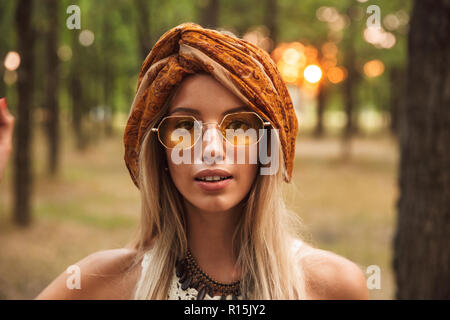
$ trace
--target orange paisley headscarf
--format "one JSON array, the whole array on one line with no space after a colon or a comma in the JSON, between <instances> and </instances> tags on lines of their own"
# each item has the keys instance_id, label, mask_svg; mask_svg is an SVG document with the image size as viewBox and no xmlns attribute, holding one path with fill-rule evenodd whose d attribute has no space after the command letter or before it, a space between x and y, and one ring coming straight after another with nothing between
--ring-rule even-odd
<instances>
[{"instance_id":1,"label":"orange paisley headscarf","mask_svg":"<svg viewBox=\"0 0 450 320\"><path fill-rule=\"evenodd\" d=\"M291 182L298 123L291 99L286 86L282 79L280 74L268 53L248 42L215 30L206 29L194 23L185 23L171 29L160 38L144 61L138 79L138 88L129 115L124 134L125 155L124 160L135 185L139 188L138 181L139 171L138 162L140 147L145 133L150 129L149 124L161 109L169 95L180 83L186 75L202 72L207 72L238 97L257 113L268 120L274 128L279 129L279 135L284 156L285 167L284 178L286 182Z\"/></svg>"}]
</instances>

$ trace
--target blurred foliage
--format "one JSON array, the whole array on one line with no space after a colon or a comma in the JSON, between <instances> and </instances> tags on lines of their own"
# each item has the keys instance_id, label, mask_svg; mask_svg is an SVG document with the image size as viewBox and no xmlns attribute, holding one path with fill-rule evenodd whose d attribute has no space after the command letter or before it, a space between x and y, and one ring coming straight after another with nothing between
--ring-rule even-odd
<instances>
[{"instance_id":1,"label":"blurred foliage","mask_svg":"<svg viewBox=\"0 0 450 320\"><path fill-rule=\"evenodd\" d=\"M96 1L79 0L75 1L61 0L60 4L59 29L54 31L59 35L59 47L71 50L71 57L61 61L60 70L62 89L59 94L62 110L70 108L70 99L67 87L71 72L77 73L83 80L87 97L83 103L89 104L88 109L101 105L111 105L112 110L127 113L135 91L137 75L142 61L139 51L138 27L139 1L112 0ZM331 37L337 42L339 51L337 64L341 64L350 43L355 49L357 58L355 62L361 73L363 63L372 59L380 59L386 65L386 70L380 77L372 79L365 78L358 86L358 101L365 105L380 109L387 109L391 85L389 79L389 70L393 67L403 68L406 60L406 43L407 25L392 32L396 39L396 43L391 49L380 49L365 41L363 33L369 14L365 11L370 4L377 4L381 10L381 22L387 15L399 12L409 14L411 4L411 0L395 1L386 0L359 2L355 0L340 1L336 0L278 0L275 21L277 28L276 39L280 42L299 41L319 47ZM209 0L170 0L162 1L150 0L145 2L149 21L145 27L149 35L148 43L150 48L162 34L175 25L189 21L200 23L202 11L208 4ZM220 2L217 27L229 30L242 37L249 29L264 25L267 1L249 0L229 0ZM34 24L37 34L36 63L37 67L35 96L36 106L40 106L42 102L42 82L44 62L44 37L49 25L43 7L39 1L34 1ZM14 25L14 12L17 0L3 0L0 4L0 32L2 39L0 46L0 61L4 60L8 52L16 50L16 35ZM91 30L96 38L91 46L83 47L73 39L79 35L80 30L70 30L64 25L68 16L66 9L69 4L79 5L81 9L81 30ZM346 24L342 30L332 35L328 23L319 20L317 12L322 7L333 7L345 18ZM0 82L0 96L8 95L12 107L16 102L15 84L5 84L2 78ZM340 86L331 92L328 104L330 108L340 108ZM2 63L0 67L0 76L4 77L5 68ZM104 87L105 81L110 81L109 86ZM350 28L354 28L354 33L349 32ZM74 59L74 54L78 54L78 59Z\"/></svg>"}]
</instances>

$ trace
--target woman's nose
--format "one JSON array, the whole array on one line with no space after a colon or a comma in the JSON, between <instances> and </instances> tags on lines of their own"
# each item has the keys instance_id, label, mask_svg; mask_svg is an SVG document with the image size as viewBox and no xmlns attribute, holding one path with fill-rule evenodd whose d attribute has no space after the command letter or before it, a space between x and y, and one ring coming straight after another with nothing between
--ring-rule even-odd
<instances>
[{"instance_id":1,"label":"woman's nose","mask_svg":"<svg viewBox=\"0 0 450 320\"><path fill-rule=\"evenodd\" d=\"M205 131L203 135L203 161L209 164L217 163L223 161L224 149L223 151L224 146L222 134L217 127L217 124L210 123L203 126Z\"/></svg>"}]
</instances>

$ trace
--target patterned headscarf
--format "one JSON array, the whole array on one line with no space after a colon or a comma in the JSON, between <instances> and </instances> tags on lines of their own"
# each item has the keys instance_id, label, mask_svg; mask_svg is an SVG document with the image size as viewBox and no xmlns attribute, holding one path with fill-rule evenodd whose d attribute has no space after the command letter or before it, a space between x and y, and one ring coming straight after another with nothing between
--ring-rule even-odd
<instances>
[{"instance_id":1,"label":"patterned headscarf","mask_svg":"<svg viewBox=\"0 0 450 320\"><path fill-rule=\"evenodd\" d=\"M283 152L285 165L284 178L286 182L291 182L298 123L290 96L278 70L267 52L246 41L219 31L207 29L193 23L185 23L171 29L160 38L144 61L138 79L138 88L130 112L124 134L125 156L125 162L135 185L139 188L138 181L139 170L138 161L140 146L150 123L161 109L172 91L177 87L186 75L202 72L207 72L238 97L254 111L269 121L274 128L278 129Z\"/></svg>"}]
</instances>

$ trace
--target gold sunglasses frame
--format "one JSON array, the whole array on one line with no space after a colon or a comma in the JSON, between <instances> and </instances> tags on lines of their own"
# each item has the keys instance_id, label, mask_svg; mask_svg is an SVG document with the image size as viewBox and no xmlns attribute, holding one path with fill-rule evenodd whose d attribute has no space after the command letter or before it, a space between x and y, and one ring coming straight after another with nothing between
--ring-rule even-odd
<instances>
[{"instance_id":1,"label":"gold sunglasses frame","mask_svg":"<svg viewBox=\"0 0 450 320\"><path fill-rule=\"evenodd\" d=\"M209 124L216 124L220 128L224 120L229 116L239 114L246 114L251 113L255 115L260 119L262 124L263 124L263 128L267 126L271 126L271 123L269 121L265 121L260 115L255 112L251 111L243 111L241 112L236 112L228 114L224 116L220 123L214 122L206 122L208 123L199 122L194 116L190 115L184 115L178 116L180 115L167 116L163 117L157 126L152 128L151 131L157 133L158 139L163 146L168 149L175 149L166 146L162 141L160 136L159 129L164 120L169 118L182 117L190 117L194 119L194 120L199 126L201 130L202 134L197 137L193 144L187 148L182 148L182 150L187 150L193 148L197 143L199 138L203 136L203 126ZM223 139L230 143L223 134L221 129L219 130L221 134ZM261 135L256 142L249 145L257 144L261 139L263 135Z\"/></svg>"}]
</instances>

